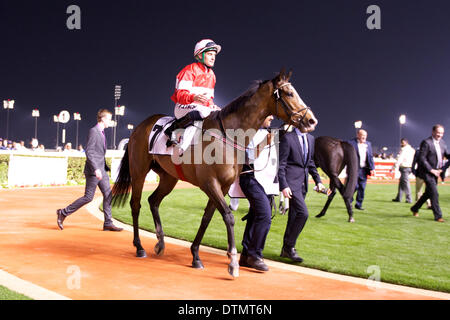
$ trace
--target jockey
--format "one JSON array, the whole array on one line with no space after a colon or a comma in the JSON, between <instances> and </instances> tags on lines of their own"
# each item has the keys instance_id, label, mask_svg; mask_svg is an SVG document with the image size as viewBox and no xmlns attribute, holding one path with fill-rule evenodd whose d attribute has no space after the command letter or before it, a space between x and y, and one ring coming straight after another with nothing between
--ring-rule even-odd
<instances>
[{"instance_id":1,"label":"jockey","mask_svg":"<svg viewBox=\"0 0 450 320\"><path fill-rule=\"evenodd\" d=\"M180 71L176 78L176 84L175 91L171 98L175 103L175 114L176 120L165 130L165 134L169 137L167 148L178 143L172 139L172 132L177 129L189 127L194 121L201 120L206 117L213 111L220 110L213 102L216 79L215 75L212 69L214 65L216 56L221 50L221 46L216 44L212 39L203 39L196 44L194 51L194 56L197 62L190 64Z\"/></svg>"}]
</instances>

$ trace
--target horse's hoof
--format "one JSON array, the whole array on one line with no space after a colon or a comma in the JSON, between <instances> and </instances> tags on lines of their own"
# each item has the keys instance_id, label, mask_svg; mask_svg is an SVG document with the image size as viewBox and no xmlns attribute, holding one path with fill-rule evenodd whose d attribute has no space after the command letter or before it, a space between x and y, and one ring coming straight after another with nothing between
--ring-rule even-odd
<instances>
[{"instance_id":1,"label":"horse's hoof","mask_svg":"<svg viewBox=\"0 0 450 320\"><path fill-rule=\"evenodd\" d=\"M193 268L198 269L204 269L204 267L201 261L202 260L193 260L192 265Z\"/></svg>"},{"instance_id":2,"label":"horse's hoof","mask_svg":"<svg viewBox=\"0 0 450 320\"><path fill-rule=\"evenodd\" d=\"M164 244L157 243L154 248L154 250L157 256L162 256L164 254L165 246Z\"/></svg>"},{"instance_id":3,"label":"horse's hoof","mask_svg":"<svg viewBox=\"0 0 450 320\"><path fill-rule=\"evenodd\" d=\"M143 250L137 250L137 252L136 256L139 258L146 258L147 256L146 251L142 249Z\"/></svg>"},{"instance_id":4,"label":"horse's hoof","mask_svg":"<svg viewBox=\"0 0 450 320\"><path fill-rule=\"evenodd\" d=\"M230 275L234 278L240 277L239 276L239 265L235 265L235 266L230 264L228 267L228 271Z\"/></svg>"},{"instance_id":5,"label":"horse's hoof","mask_svg":"<svg viewBox=\"0 0 450 320\"><path fill-rule=\"evenodd\" d=\"M316 218L320 218L324 216L324 215L325 214L321 213L315 216Z\"/></svg>"}]
</instances>

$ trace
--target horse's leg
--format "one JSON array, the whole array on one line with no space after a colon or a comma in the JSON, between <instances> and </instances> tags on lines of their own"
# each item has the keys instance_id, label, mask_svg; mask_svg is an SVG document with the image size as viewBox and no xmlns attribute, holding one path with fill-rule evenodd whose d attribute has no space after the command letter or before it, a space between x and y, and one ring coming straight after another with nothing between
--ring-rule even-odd
<instances>
[{"instance_id":1,"label":"horse's leg","mask_svg":"<svg viewBox=\"0 0 450 320\"><path fill-rule=\"evenodd\" d=\"M141 244L139 233L139 215L141 206L140 202L141 202L142 191L145 180L145 175L142 175L133 180L132 181L132 194L130 204L132 210L133 228L134 233L133 244L136 248L136 257L143 258L147 256L145 251Z\"/></svg>"},{"instance_id":2,"label":"horse's leg","mask_svg":"<svg viewBox=\"0 0 450 320\"><path fill-rule=\"evenodd\" d=\"M163 255L165 247L164 238L164 234L160 218L159 212L159 208L160 204L164 198L166 196L173 190L178 181L179 180L175 178L161 170L162 171L158 173L160 177L160 182L157 188L148 198L148 200L154 221L156 234L158 241L155 246L154 250L157 255Z\"/></svg>"},{"instance_id":3,"label":"horse's leg","mask_svg":"<svg viewBox=\"0 0 450 320\"><path fill-rule=\"evenodd\" d=\"M345 198L343 195L344 202L346 206L347 211L349 216L348 222L353 223L355 222L355 220L353 216L353 209L351 203L352 198Z\"/></svg>"},{"instance_id":4,"label":"horse's leg","mask_svg":"<svg viewBox=\"0 0 450 320\"><path fill-rule=\"evenodd\" d=\"M201 260L199 256L199 247L202 240L205 232L208 226L215 211L216 207L213 201L209 200L205 209L204 214L202 218L201 224L196 236L191 246L191 252L193 256L193 260L192 265L194 268L203 269L204 267Z\"/></svg>"},{"instance_id":5,"label":"horse's leg","mask_svg":"<svg viewBox=\"0 0 450 320\"><path fill-rule=\"evenodd\" d=\"M235 277L239 277L239 267L234 232L234 226L235 222L233 213L232 212L224 198L223 193L219 184L215 179L214 181L210 182L205 185L203 185L202 189L209 197L214 203L216 207L222 215L224 221L227 229L228 247L227 254L230 259L230 263L228 269L229 274Z\"/></svg>"},{"instance_id":6,"label":"horse's leg","mask_svg":"<svg viewBox=\"0 0 450 320\"><path fill-rule=\"evenodd\" d=\"M332 201L336 193L336 187L332 186L334 187L330 187L331 192L326 201L325 205L321 211L317 216L316 214L316 218L319 218L325 216L326 212L327 212L328 208Z\"/></svg>"},{"instance_id":7,"label":"horse's leg","mask_svg":"<svg viewBox=\"0 0 450 320\"><path fill-rule=\"evenodd\" d=\"M344 184L341 183L339 179L339 183L337 187L339 191L343 198L344 202L346 206L347 212L349 216L348 222L353 223L355 222L353 215L353 209L351 203L351 198L346 198L344 195Z\"/></svg>"}]
</instances>

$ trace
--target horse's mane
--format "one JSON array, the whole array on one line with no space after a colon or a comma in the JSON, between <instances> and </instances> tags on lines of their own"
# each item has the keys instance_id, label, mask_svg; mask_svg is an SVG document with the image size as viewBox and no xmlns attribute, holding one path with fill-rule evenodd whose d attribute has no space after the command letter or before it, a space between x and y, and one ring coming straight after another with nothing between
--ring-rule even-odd
<instances>
[{"instance_id":1,"label":"horse's mane","mask_svg":"<svg viewBox=\"0 0 450 320\"><path fill-rule=\"evenodd\" d=\"M263 84L264 84L271 80L255 80L249 88L242 94L236 98L219 111L211 113L210 118L217 120L219 117L223 119L230 114L235 112L249 100Z\"/></svg>"}]
</instances>

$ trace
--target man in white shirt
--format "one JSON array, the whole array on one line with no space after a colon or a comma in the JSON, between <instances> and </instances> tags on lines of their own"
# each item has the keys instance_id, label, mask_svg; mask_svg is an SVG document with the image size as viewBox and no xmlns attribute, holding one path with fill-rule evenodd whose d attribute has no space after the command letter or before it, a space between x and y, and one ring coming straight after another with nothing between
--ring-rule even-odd
<instances>
[{"instance_id":1,"label":"man in white shirt","mask_svg":"<svg viewBox=\"0 0 450 320\"><path fill-rule=\"evenodd\" d=\"M401 150L399 154L395 165L394 166L393 171L400 170L400 175L398 191L397 196L391 201L398 202L402 201L403 192L406 196L406 203L412 203L411 194L409 176L411 174L413 159L414 159L415 151L404 137L401 141Z\"/></svg>"}]
</instances>

